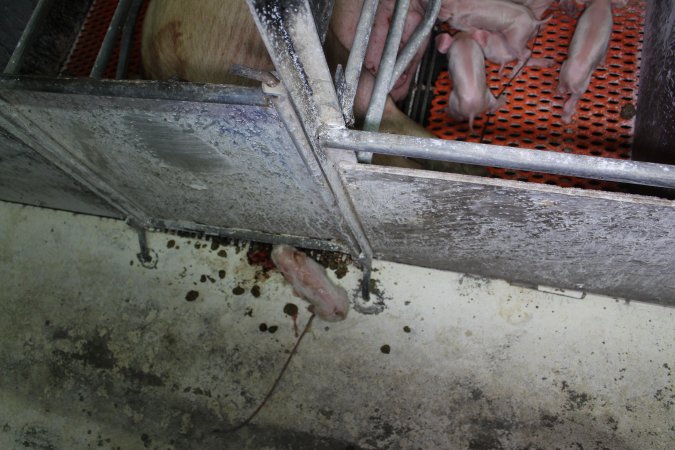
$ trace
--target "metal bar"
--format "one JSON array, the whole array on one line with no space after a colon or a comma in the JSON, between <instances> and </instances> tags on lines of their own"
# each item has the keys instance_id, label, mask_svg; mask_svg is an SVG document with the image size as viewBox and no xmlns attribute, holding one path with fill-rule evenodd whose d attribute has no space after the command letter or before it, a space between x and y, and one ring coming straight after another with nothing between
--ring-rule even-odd
<instances>
[{"instance_id":1,"label":"metal bar","mask_svg":"<svg viewBox=\"0 0 675 450\"><path fill-rule=\"evenodd\" d=\"M408 65L412 60L423 42L429 34L436 21L441 5L441 0L431 0L427 6L427 10L424 18L413 33L403 49L399 53L393 70L393 74L389 86L389 92L391 90Z\"/></svg>"},{"instance_id":2,"label":"metal bar","mask_svg":"<svg viewBox=\"0 0 675 450\"><path fill-rule=\"evenodd\" d=\"M302 124L305 136L301 139L307 139L325 176L325 180L333 195L342 217L352 234L349 238L350 249L358 258L363 268L362 293L365 300L369 298L368 288L372 261L372 250L346 189L341 180L335 163L324 148L318 143L318 133L321 126L336 127L345 127L345 123L329 69L324 55L311 11L307 0L246 0L261 35L293 107Z\"/></svg>"},{"instance_id":3,"label":"metal bar","mask_svg":"<svg viewBox=\"0 0 675 450\"><path fill-rule=\"evenodd\" d=\"M268 243L273 244L285 244L305 248L335 252L349 253L349 249L341 243L332 241L295 235L275 234L246 229L226 228L206 225L189 221L185 221L161 219L151 219L149 229L172 230L193 232L233 239Z\"/></svg>"},{"instance_id":4,"label":"metal bar","mask_svg":"<svg viewBox=\"0 0 675 450\"><path fill-rule=\"evenodd\" d=\"M278 91L272 96L272 101L279 115L295 144L298 151L310 174L321 187L320 194L327 205L334 210L339 210L342 214L338 217L340 230L348 230L357 235L352 230L354 223L349 212L352 208L351 204L346 204L339 191L335 195L332 181L328 181L328 189L325 189L327 180L333 180L335 170L331 163L325 167L314 148L313 144L301 130L303 125L298 118L287 95L281 92L279 88L265 88L266 92ZM361 285L362 296L365 300L369 300L369 291L372 262L372 257L369 253L369 243L367 249L357 254L353 252L351 254L357 255L363 271L363 276ZM381 304L364 305L356 303L355 307L364 314L378 314L381 310ZM312 248L319 248L312 243L303 241L300 245ZM353 238L347 232L342 235L349 244ZM335 251L349 252L347 248L330 250ZM354 245L358 248L360 244L358 239ZM348 210L346 215L341 211ZM360 228L360 223L355 224ZM285 243L280 241L275 243Z\"/></svg>"},{"instance_id":5,"label":"metal bar","mask_svg":"<svg viewBox=\"0 0 675 450\"><path fill-rule=\"evenodd\" d=\"M315 137L320 122L341 126L344 122L332 79L320 42L312 15L307 0L246 0L248 4L280 78L291 96L296 111L301 117L307 133Z\"/></svg>"},{"instance_id":6,"label":"metal bar","mask_svg":"<svg viewBox=\"0 0 675 450\"><path fill-rule=\"evenodd\" d=\"M40 0L36 6L17 44L3 73L9 75L18 74L21 66L28 50L34 41L39 31L38 29L48 14L55 0Z\"/></svg>"},{"instance_id":7,"label":"metal bar","mask_svg":"<svg viewBox=\"0 0 675 450\"><path fill-rule=\"evenodd\" d=\"M132 217L128 217L126 221L129 226L137 232L137 234L139 245L139 253L136 255L139 261L143 265L152 261L152 257L147 243L146 228L140 224Z\"/></svg>"},{"instance_id":8,"label":"metal bar","mask_svg":"<svg viewBox=\"0 0 675 450\"><path fill-rule=\"evenodd\" d=\"M128 13L131 4L131 0L120 0L113 16L98 54L90 74L90 77L95 78L101 78L106 68L120 32Z\"/></svg>"},{"instance_id":9,"label":"metal bar","mask_svg":"<svg viewBox=\"0 0 675 450\"><path fill-rule=\"evenodd\" d=\"M276 91L276 95L271 95L271 100L279 116L294 144L309 174L315 185L319 187L319 194L325 204L329 207L331 211L340 211L333 192L327 184L323 169L315 153L309 140L302 130L303 126L293 108L291 101L280 86L279 88L266 88L265 91ZM335 220L338 224L338 228L340 232L340 241L349 243L353 239L350 233L350 227L341 214L335 214ZM349 252L346 245L341 244L342 248L340 251ZM332 245L337 245L336 239ZM359 246L355 242L354 247Z\"/></svg>"},{"instance_id":10,"label":"metal bar","mask_svg":"<svg viewBox=\"0 0 675 450\"><path fill-rule=\"evenodd\" d=\"M127 79L129 59L132 49L134 33L137 20L142 6L143 6L144 0L132 0L132 2L124 26L120 43L120 50L116 73L116 79Z\"/></svg>"},{"instance_id":11,"label":"metal bar","mask_svg":"<svg viewBox=\"0 0 675 450\"><path fill-rule=\"evenodd\" d=\"M379 0L365 0L363 4L353 43L344 73L344 86L340 90L340 99L342 110L345 116L346 122L350 125L354 123L353 107L358 84L366 53L370 37L370 33L372 29Z\"/></svg>"},{"instance_id":12,"label":"metal bar","mask_svg":"<svg viewBox=\"0 0 675 450\"><path fill-rule=\"evenodd\" d=\"M95 80L87 78L50 78L25 76L17 77L0 76L0 89L39 91L64 94L109 96L147 99L189 101L208 103L239 104L266 106L270 105L269 99L259 88L210 84L201 84L185 82L152 81L140 80Z\"/></svg>"},{"instance_id":13,"label":"metal bar","mask_svg":"<svg viewBox=\"0 0 675 450\"><path fill-rule=\"evenodd\" d=\"M420 120L418 122L423 126L425 126L427 122L427 116L429 112L427 105L430 105L430 97L434 91L434 78L437 61L438 53L435 48L435 44L432 43L433 48L431 54L431 62L429 63L427 77L424 84L424 94L422 98L422 103L419 107L422 112Z\"/></svg>"},{"instance_id":14,"label":"metal bar","mask_svg":"<svg viewBox=\"0 0 675 450\"><path fill-rule=\"evenodd\" d=\"M230 68L229 73L238 76L245 78L262 82L271 87L278 85L279 81L272 73L263 70L255 69L238 64L233 64Z\"/></svg>"},{"instance_id":15,"label":"metal bar","mask_svg":"<svg viewBox=\"0 0 675 450\"><path fill-rule=\"evenodd\" d=\"M419 80L423 72L422 67L425 63L427 59L427 55L424 55L420 65L415 71L408 93L401 109L404 113L413 120L419 123L419 121L414 112L416 103L417 103L419 95L418 96L419 88Z\"/></svg>"},{"instance_id":16,"label":"metal bar","mask_svg":"<svg viewBox=\"0 0 675 450\"><path fill-rule=\"evenodd\" d=\"M505 168L549 173L595 179L668 188L675 188L675 166L562 153L446 140L403 136L350 130L326 129L321 134L320 139L323 145L338 149L354 151L365 151L384 154Z\"/></svg>"},{"instance_id":17,"label":"metal bar","mask_svg":"<svg viewBox=\"0 0 675 450\"><path fill-rule=\"evenodd\" d=\"M313 0L310 4L315 21L316 26L322 45L325 41L326 37L328 31L330 20L334 6L335 0Z\"/></svg>"},{"instance_id":18,"label":"metal bar","mask_svg":"<svg viewBox=\"0 0 675 450\"><path fill-rule=\"evenodd\" d=\"M396 59L410 2L410 0L397 0L396 6L382 56L370 101L369 107L365 117L363 129L367 131L376 131L379 129L391 80L392 74ZM360 162L370 163L372 159L372 153L358 152L357 157Z\"/></svg>"}]
</instances>

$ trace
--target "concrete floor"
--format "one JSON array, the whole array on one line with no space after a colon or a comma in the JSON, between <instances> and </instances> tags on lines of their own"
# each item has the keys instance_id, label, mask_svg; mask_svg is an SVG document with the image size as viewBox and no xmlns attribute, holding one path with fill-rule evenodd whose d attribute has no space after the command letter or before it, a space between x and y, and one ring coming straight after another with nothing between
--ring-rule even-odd
<instances>
[{"instance_id":1,"label":"concrete floor","mask_svg":"<svg viewBox=\"0 0 675 450\"><path fill-rule=\"evenodd\" d=\"M315 321L273 397L249 426L230 434L213 432L238 423L254 409L274 381L295 341L292 319L282 312L288 302L300 306L300 327L310 318L303 300L297 299L276 270L266 278L261 268L247 263L246 246L219 246L205 240L153 232L147 237L157 264L149 269L139 265L137 236L124 222L0 202L0 448L46 449L117 448L127 449L318 448L569 449L675 449L675 424L672 368L675 364L675 322L672 308L590 295L583 298L533 291L500 281L377 261L375 276L385 309L378 315L364 315L352 309L346 320L335 324ZM352 266L339 282L354 296L360 273Z\"/></svg>"}]
</instances>

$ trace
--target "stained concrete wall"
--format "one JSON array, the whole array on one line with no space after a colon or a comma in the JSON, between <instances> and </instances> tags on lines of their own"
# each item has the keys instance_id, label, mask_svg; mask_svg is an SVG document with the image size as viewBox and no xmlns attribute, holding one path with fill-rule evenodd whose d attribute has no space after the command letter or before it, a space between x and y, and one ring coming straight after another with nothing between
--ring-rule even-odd
<instances>
[{"instance_id":1,"label":"stained concrete wall","mask_svg":"<svg viewBox=\"0 0 675 450\"><path fill-rule=\"evenodd\" d=\"M487 449L554 448L669 449L674 447L672 366L675 359L673 309L626 300L592 296L576 298L573 292L546 293L510 286L505 282L376 261L374 300L384 308L379 315L364 315L353 309L345 321L331 324L315 321L274 395L250 425L230 435L216 432L239 422L257 406L281 369L295 341L293 320L282 311L288 302L300 306L299 325L304 326L310 314L277 272L248 262L249 246L159 233L148 234L153 261L147 269L138 262L137 236L121 221L0 203L0 448L62 449L97 448L206 449L239 448L452 448ZM360 272L339 261L329 273L355 297Z\"/></svg>"}]
</instances>

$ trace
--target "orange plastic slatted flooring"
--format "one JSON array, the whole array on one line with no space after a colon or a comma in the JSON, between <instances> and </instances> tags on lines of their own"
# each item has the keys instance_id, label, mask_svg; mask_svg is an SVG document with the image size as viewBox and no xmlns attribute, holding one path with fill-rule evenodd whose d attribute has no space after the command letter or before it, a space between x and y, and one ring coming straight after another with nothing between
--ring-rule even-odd
<instances>
[{"instance_id":1,"label":"orange plastic slatted flooring","mask_svg":"<svg viewBox=\"0 0 675 450\"><path fill-rule=\"evenodd\" d=\"M637 91L645 2L631 0L626 8L615 9L613 31L606 60L594 73L589 88L578 104L572 123L564 124L561 120L562 106L567 97L556 95L556 88L559 69L567 54L567 48L575 29L576 19L565 15L555 6L546 15L554 15L533 41L533 57L547 57L556 60L556 66L549 68L525 67L508 87L511 66L506 68L502 77L498 75L499 65L488 62L487 67L488 84L495 96L504 88L509 103L491 115L483 114L474 122L474 135L469 134L468 122L457 122L447 116L446 107L452 84L446 71L441 73L435 84L435 93L430 112L428 130L440 138L471 142L482 142L498 145L547 150L613 158L629 159L632 145L633 129ZM609 190L623 190L615 183L546 174L496 168L489 168L492 176L507 179L552 184L561 186Z\"/></svg>"}]
</instances>

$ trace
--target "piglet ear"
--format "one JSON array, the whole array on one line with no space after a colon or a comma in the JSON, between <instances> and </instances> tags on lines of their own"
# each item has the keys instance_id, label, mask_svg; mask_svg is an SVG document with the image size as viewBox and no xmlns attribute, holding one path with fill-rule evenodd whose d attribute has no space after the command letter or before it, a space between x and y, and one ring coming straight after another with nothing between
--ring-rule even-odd
<instances>
[{"instance_id":1,"label":"piglet ear","mask_svg":"<svg viewBox=\"0 0 675 450\"><path fill-rule=\"evenodd\" d=\"M436 48L439 52L443 54L447 53L454 39L447 33L442 33L437 35L435 39Z\"/></svg>"},{"instance_id":2,"label":"piglet ear","mask_svg":"<svg viewBox=\"0 0 675 450\"><path fill-rule=\"evenodd\" d=\"M472 31L470 35L480 46L484 48L487 47L487 43L490 33L490 32L485 30L479 29L475 29L477 30Z\"/></svg>"}]
</instances>

